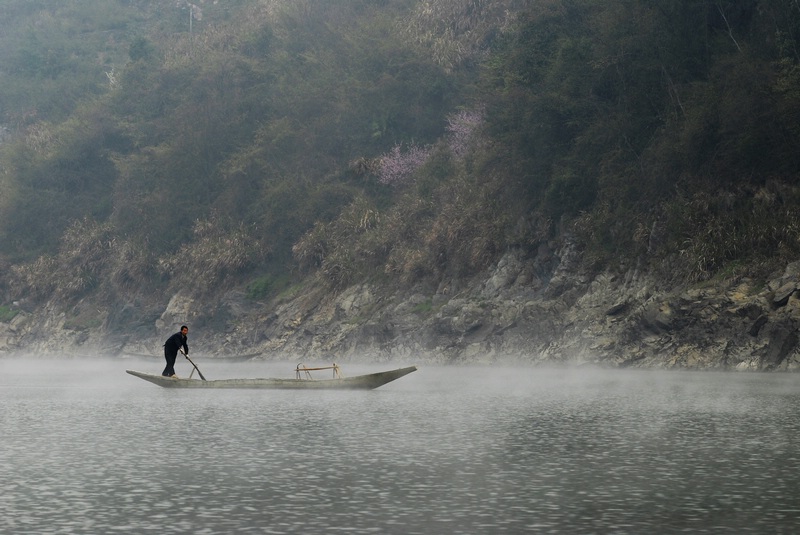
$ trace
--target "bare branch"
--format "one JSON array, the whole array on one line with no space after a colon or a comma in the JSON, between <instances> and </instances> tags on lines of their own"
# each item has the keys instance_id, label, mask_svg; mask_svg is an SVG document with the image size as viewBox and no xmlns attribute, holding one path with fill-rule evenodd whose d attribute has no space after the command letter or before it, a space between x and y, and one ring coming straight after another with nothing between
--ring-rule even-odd
<instances>
[{"instance_id":1,"label":"bare branch","mask_svg":"<svg viewBox=\"0 0 800 535\"><path fill-rule=\"evenodd\" d=\"M732 29L722 8L720 4L716 3L719 12L723 19L728 29L728 34L731 39L734 43L738 51L741 52L741 48L738 43L734 37L732 33Z\"/></svg>"}]
</instances>

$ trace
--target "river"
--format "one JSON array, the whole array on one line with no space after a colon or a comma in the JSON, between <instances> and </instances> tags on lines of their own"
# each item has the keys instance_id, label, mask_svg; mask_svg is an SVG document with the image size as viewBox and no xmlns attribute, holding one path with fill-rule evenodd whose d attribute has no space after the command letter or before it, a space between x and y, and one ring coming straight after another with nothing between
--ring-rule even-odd
<instances>
[{"instance_id":1,"label":"river","mask_svg":"<svg viewBox=\"0 0 800 535\"><path fill-rule=\"evenodd\" d=\"M800 531L800 375L499 367L427 367L377 390L364 392L196 390L165 390L124 373L127 368L159 373L162 363L157 360L0 359L0 482L0 533L179 533L210 534L234 533L469 534L564 533L794 533ZM206 377L292 377L294 364L206 362L193 358ZM407 362L379 366L343 365L346 375L399 367ZM178 374L188 374L186 361L178 361Z\"/></svg>"}]
</instances>

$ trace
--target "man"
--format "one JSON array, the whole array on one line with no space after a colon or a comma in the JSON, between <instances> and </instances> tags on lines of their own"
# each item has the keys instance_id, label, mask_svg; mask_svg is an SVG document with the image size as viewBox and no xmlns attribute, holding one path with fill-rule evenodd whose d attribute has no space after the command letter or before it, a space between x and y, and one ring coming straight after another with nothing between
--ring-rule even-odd
<instances>
[{"instance_id":1,"label":"man","mask_svg":"<svg viewBox=\"0 0 800 535\"><path fill-rule=\"evenodd\" d=\"M175 377L174 366L178 351L182 347L186 356L189 352L187 342L188 327L184 325L180 327L180 331L172 335L164 344L164 351L166 362L166 366L162 373L162 376L171 377Z\"/></svg>"}]
</instances>

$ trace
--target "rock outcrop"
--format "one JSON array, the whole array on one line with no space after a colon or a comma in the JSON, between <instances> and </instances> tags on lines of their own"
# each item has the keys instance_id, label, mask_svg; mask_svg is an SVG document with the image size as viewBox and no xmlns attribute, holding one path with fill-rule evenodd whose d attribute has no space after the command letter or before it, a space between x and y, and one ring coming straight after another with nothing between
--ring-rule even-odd
<instances>
[{"instance_id":1,"label":"rock outcrop","mask_svg":"<svg viewBox=\"0 0 800 535\"><path fill-rule=\"evenodd\" d=\"M0 352L139 354L159 354L162 341L183 322L191 326L190 339L193 351L208 355L254 355L270 359L449 363L527 362L628 367L797 371L800 367L797 327L800 322L800 261L764 283L746 279L673 287L653 275L634 269L622 275L603 273L588 278L578 270L577 250L567 242L558 253L547 250L530 259L510 250L491 271L471 281L446 280L434 287L400 288L361 283L335 294L324 291L324 285L306 284L307 290L263 304L249 300L240 292L229 292L213 303L184 294L172 295L161 311L131 303L104 313L101 325L82 325L69 319L81 311L61 311L52 303L39 310L22 311L10 322L0 324Z\"/></svg>"}]
</instances>

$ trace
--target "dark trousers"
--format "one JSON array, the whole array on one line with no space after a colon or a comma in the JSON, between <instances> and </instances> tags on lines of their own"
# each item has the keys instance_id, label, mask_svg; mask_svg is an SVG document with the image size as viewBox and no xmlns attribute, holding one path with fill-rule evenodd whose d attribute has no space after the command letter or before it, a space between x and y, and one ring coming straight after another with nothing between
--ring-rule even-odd
<instances>
[{"instance_id":1,"label":"dark trousers","mask_svg":"<svg viewBox=\"0 0 800 535\"><path fill-rule=\"evenodd\" d=\"M162 376L170 376L175 375L174 366L177 356L177 352L173 352L166 348L165 349L165 354L166 366L162 373Z\"/></svg>"}]
</instances>

